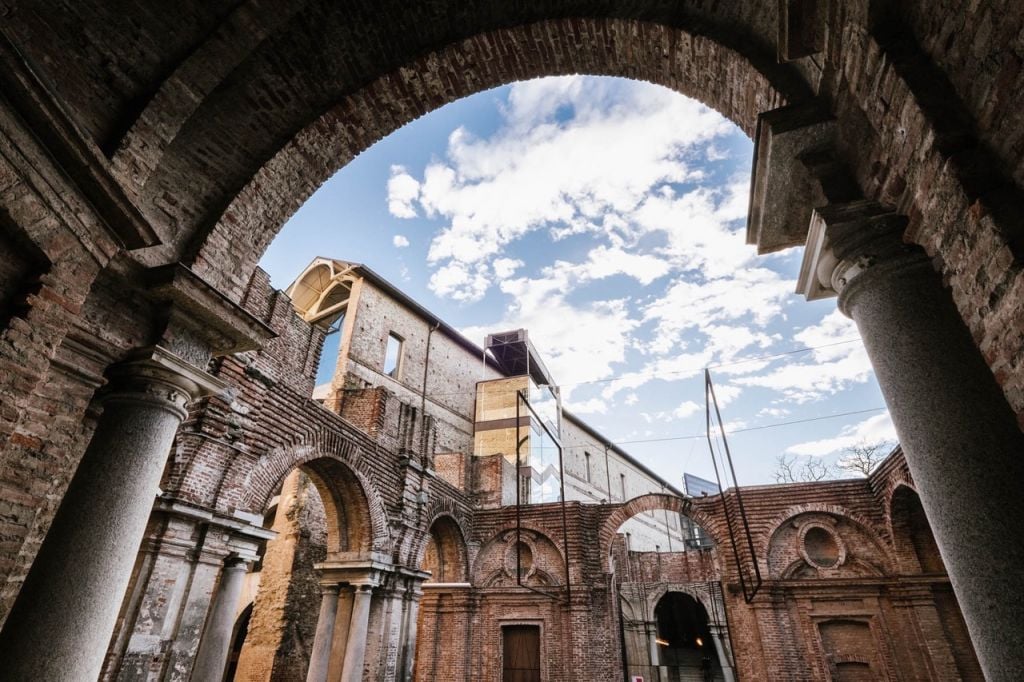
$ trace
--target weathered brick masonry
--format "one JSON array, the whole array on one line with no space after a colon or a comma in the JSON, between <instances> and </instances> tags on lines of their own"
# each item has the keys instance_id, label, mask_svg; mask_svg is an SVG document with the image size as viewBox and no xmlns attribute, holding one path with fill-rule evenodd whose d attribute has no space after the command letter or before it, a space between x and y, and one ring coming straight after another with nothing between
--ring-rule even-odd
<instances>
[{"instance_id":1,"label":"weathered brick masonry","mask_svg":"<svg viewBox=\"0 0 1024 682\"><path fill-rule=\"evenodd\" d=\"M403 440L418 404L380 392L355 395L340 416L309 399L324 332L303 322L254 265L287 217L334 171L400 125L459 97L519 78L578 72L642 78L699 98L754 136L761 113L786 105L815 104L836 122L825 177L802 198L809 209L853 199L870 201L905 218L903 241L924 247L1017 421L1024 424L1024 284L1020 214L1024 152L1024 15L1012 0L882 3L525 2L335 3L324 1L124 3L23 1L0 4L0 621L7 619L55 521L64 498L96 430L113 408L103 405L126 359L157 345L196 376L224 380L229 388L193 402L173 446L145 535L128 537L110 555L138 555L127 594L106 595L122 607L104 666L107 675L188 679L211 611L232 562L252 562L269 535L260 527L267 504L287 474L302 466L325 506L326 563L373 562L373 599L367 617L367 680L411 674L407 653L420 607L416 674L426 680L434 669L475 679L498 676L500 618L543 625L549 679L613 679L622 673L617 625L623 562L651 574L647 555L610 561L615 505L572 503L569 517L572 600L568 606L513 586L497 558L511 524L509 509L476 509L472 480L501 480L502 471L473 462L436 478L423 447ZM970 543L930 541L908 469L897 455L867 481L747 490L764 587L751 606L742 603L722 528L720 500L700 501L690 513L718 540L709 560L720 578L736 667L742 678L815 679L864 673L919 679L979 678L936 547L948 558ZM448 514L461 527L470 587L421 587L418 573L436 517ZM561 528L538 508L530 536L537 555L536 579L565 586L557 567ZM1005 454L981 449L969 453L979 471L1019 472ZM1018 519L1011 517L998 541L1009 557L1022 546ZM662 557L663 576L681 577L696 559ZM949 511L957 496L929 496L918 476L928 511ZM1010 627L985 641L1012 651L1022 635ZM965 504L965 525L1000 516ZM1013 561L965 572L1014 576ZM110 508L151 507L148 493ZM995 542L963 531L979 552ZM338 609L351 609L360 596L345 594ZM461 469L469 491L450 485ZM64 556L67 566L82 568L81 556ZM116 479L96 492L119 491Z\"/></svg>"}]
</instances>

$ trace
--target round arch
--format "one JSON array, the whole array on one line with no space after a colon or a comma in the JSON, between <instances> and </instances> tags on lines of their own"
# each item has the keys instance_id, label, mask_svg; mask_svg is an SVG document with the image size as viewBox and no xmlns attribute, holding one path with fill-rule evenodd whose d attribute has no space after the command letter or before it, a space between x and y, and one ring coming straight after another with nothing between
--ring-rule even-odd
<instances>
[{"instance_id":1,"label":"round arch","mask_svg":"<svg viewBox=\"0 0 1024 682\"><path fill-rule=\"evenodd\" d=\"M817 513L829 515L845 519L860 527L881 549L882 545L877 528L877 524L873 523L867 518L860 514L840 505L820 503L810 503L791 506L771 519L764 527L766 531L758 543L757 548L759 556L766 557L773 539L781 527L791 519L802 514Z\"/></svg>"},{"instance_id":2,"label":"round arch","mask_svg":"<svg viewBox=\"0 0 1024 682\"><path fill-rule=\"evenodd\" d=\"M907 484L902 483L895 486L887 502L888 512L888 520L896 562L901 571L905 573L945 573L946 569L917 491Z\"/></svg>"},{"instance_id":3,"label":"round arch","mask_svg":"<svg viewBox=\"0 0 1024 682\"><path fill-rule=\"evenodd\" d=\"M256 262L286 220L327 178L361 152L399 127L447 103L516 80L578 73L624 77L656 83L704 102L752 135L760 112L812 97L811 91L791 66L781 65L734 25L710 31L707 23L693 28L681 16L661 23L654 18L603 17L545 18L542 13L532 21L498 28L468 27L468 34L406 58L353 89L326 90L312 102L275 119L237 106L249 85L242 76L231 86L212 93L178 128L140 190L146 204L164 196L174 187L188 187L189 200L181 205L176 223L183 230L172 248L203 277L232 296L240 295ZM210 163L203 163L213 139L228 139L271 120L276 127L254 145L239 145L217 165L217 176L203 177ZM254 58L250 69L268 66Z\"/></svg>"},{"instance_id":4,"label":"round arch","mask_svg":"<svg viewBox=\"0 0 1024 682\"><path fill-rule=\"evenodd\" d=\"M475 585L485 585L488 578L504 570L509 571L509 561L515 556L509 551L515 541L516 531L515 526L500 528L484 541L472 561L469 572L470 580ZM551 579L551 584L559 584L566 579L564 554L559 543L553 540L548 530L523 521L521 525L523 543L528 546L536 563L535 568ZM572 568L573 574L579 569Z\"/></svg>"},{"instance_id":5,"label":"round arch","mask_svg":"<svg viewBox=\"0 0 1024 682\"><path fill-rule=\"evenodd\" d=\"M708 615L709 624L725 626L724 604L714 604L714 597L709 590L707 583L658 583L646 594L649 611L653 613L657 605L667 594L672 592L684 594L692 598L703 607ZM718 620L714 619L717 614Z\"/></svg>"},{"instance_id":6,"label":"round arch","mask_svg":"<svg viewBox=\"0 0 1024 682\"><path fill-rule=\"evenodd\" d=\"M602 523L598 535L603 570L610 571L610 558L613 541L619 528L632 517L645 512L665 510L671 512L684 514L698 524L711 538L715 547L720 546L722 540L712 517L703 510L693 506L689 500L678 496L662 493L650 493L633 498L614 509Z\"/></svg>"},{"instance_id":7,"label":"round arch","mask_svg":"<svg viewBox=\"0 0 1024 682\"><path fill-rule=\"evenodd\" d=\"M387 526L387 516L382 502L374 490L369 479L356 468L343 453L325 453L316 446L300 446L283 449L261 459L255 468L248 472L240 508L261 512L284 479L294 468L302 468L315 486L323 504L327 522L328 553L350 553L363 555L375 552L391 553L391 541Z\"/></svg>"},{"instance_id":8,"label":"round arch","mask_svg":"<svg viewBox=\"0 0 1024 682\"><path fill-rule=\"evenodd\" d=\"M469 578L469 559L464 532L456 519L449 514L441 514L432 520L425 542L419 549L417 565L422 570L430 571L432 575L428 582L466 582Z\"/></svg>"}]
</instances>

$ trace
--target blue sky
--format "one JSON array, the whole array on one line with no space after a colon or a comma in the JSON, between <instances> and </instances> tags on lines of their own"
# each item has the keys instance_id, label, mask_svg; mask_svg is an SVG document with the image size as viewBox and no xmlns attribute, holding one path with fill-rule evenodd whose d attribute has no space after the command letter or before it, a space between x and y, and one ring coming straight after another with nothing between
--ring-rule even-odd
<instances>
[{"instance_id":1,"label":"blue sky","mask_svg":"<svg viewBox=\"0 0 1024 682\"><path fill-rule=\"evenodd\" d=\"M801 256L799 248L760 258L744 241L752 143L720 114L662 87L621 79L574 76L527 81L487 91L448 105L400 129L356 158L327 182L285 226L260 263L282 289L317 255L365 263L478 343L487 332L526 327L575 412L669 480L678 483L684 470L707 478L713 473L704 434L703 368L710 365L741 484L772 483L778 454L835 460L847 445L895 438L854 324L836 312L834 300L809 303L793 293ZM816 419L857 410L847 417Z\"/></svg>"}]
</instances>

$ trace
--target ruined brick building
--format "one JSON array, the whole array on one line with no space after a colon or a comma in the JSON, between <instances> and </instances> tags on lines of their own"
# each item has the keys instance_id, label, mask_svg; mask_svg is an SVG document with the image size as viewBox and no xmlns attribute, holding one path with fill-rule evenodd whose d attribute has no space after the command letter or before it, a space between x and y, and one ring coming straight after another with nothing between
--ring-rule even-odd
<instances>
[{"instance_id":1,"label":"ruined brick building","mask_svg":"<svg viewBox=\"0 0 1024 682\"><path fill-rule=\"evenodd\" d=\"M695 649L672 645L677 634L715 651L711 674L746 679L979 679L1024 679L1024 629L1020 624L1024 458L1024 284L1020 211L1024 178L1024 12L1010 0L706 2L330 2L326 1L127 3L16 0L0 3L0 673L12 680L218 679L231 656L238 605L259 557L266 582L286 564L315 566L316 586L299 579L265 592L318 611L287 635L254 604L245 643L233 664L267 675L278 665L313 679L502 679L582 680L622 678L625 666L684 667ZM732 548L727 530L737 491L691 501L667 491L622 491L605 481L606 502L584 495L522 507L517 523L505 496L507 473L501 422L477 439L478 423L510 418L430 401L427 355L467 350L427 316L405 331L380 324L378 363L386 360L390 331L402 341L406 387L371 384L351 366L320 404L312 383L325 332L292 297L273 291L255 263L284 221L333 171L402 124L456 98L512 80L567 73L614 74L663 84L719 110L756 141L747 237L760 252L803 246L802 294L833 297L859 327L903 447L866 481L745 489L752 544ZM636 515L652 524L682 513L706 531L711 547L655 552L626 547L617 530ZM495 358L483 379L530 384ZM290 531L319 513L323 539ZM756 564L764 583L749 604L743 597ZM566 479L587 480L576 459L566 464Z\"/></svg>"}]
</instances>

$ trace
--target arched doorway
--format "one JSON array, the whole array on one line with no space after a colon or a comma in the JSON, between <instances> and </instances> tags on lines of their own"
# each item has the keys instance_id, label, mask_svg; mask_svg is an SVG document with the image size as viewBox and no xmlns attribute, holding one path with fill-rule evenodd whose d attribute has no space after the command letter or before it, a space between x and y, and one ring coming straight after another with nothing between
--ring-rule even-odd
<instances>
[{"instance_id":1,"label":"arched doorway","mask_svg":"<svg viewBox=\"0 0 1024 682\"><path fill-rule=\"evenodd\" d=\"M277 534L267 542L247 575L243 598L252 601L237 622L225 680L261 678L280 679L304 678L310 662L311 648L316 635L322 595L321 576L316 566L332 557L360 557L368 554L370 543L369 511L366 499L358 481L348 467L335 459L324 457L311 460L289 470L279 481L265 509L264 526Z\"/></svg>"},{"instance_id":2,"label":"arched doorway","mask_svg":"<svg viewBox=\"0 0 1024 682\"><path fill-rule=\"evenodd\" d=\"M727 679L724 675L718 652L721 643L717 642L718 632L712 633L707 612L703 605L689 594L673 591L665 594L658 602L655 608L656 630L655 647L652 651L653 664L662 670L662 678L670 681L697 680L708 682Z\"/></svg>"},{"instance_id":3,"label":"arched doorway","mask_svg":"<svg viewBox=\"0 0 1024 682\"><path fill-rule=\"evenodd\" d=\"M609 565L618 597L620 638L623 670L627 677L640 676L647 680L699 680L706 669L711 671L709 679L732 681L734 677L716 537L708 519L686 499L668 494L651 494L634 498L610 513L599 534L607 548ZM652 548L633 541L631 529L643 529L635 522L649 514L666 512L678 515L685 526L692 529L688 542L668 548L659 546Z\"/></svg>"}]
</instances>

